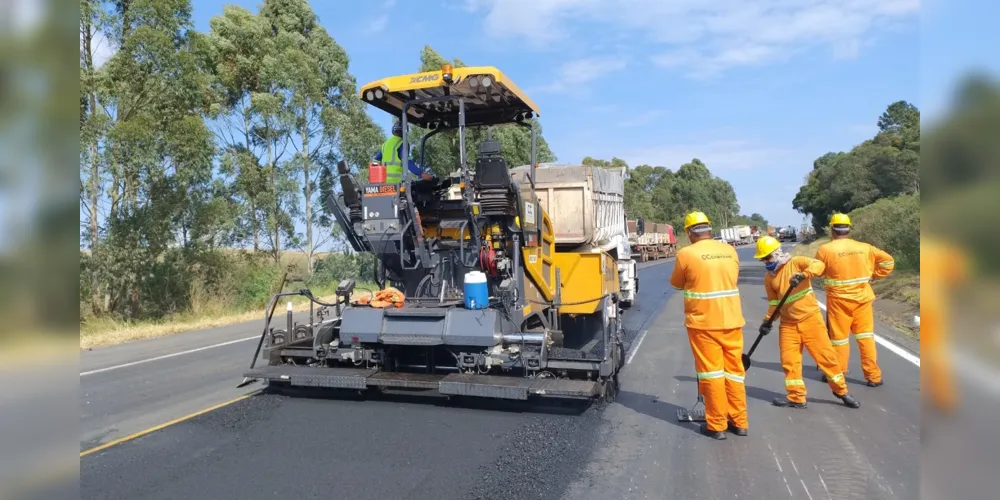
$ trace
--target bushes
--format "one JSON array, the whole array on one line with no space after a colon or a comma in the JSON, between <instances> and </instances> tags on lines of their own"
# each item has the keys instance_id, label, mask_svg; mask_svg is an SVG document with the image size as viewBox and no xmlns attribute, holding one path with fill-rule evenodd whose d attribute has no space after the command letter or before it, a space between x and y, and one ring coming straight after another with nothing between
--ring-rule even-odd
<instances>
[{"instance_id":1,"label":"bushes","mask_svg":"<svg viewBox=\"0 0 1000 500\"><path fill-rule=\"evenodd\" d=\"M181 316L214 315L262 309L276 290L284 272L288 272L287 289L297 289L305 286L320 294L330 292L343 278L353 278L361 282L371 282L373 273L373 259L371 255L343 254L329 254L315 262L315 273L303 284L300 278L306 274L305 261L301 254L284 256L278 264L268 254L229 250L200 250L172 248L151 264L140 278L135 301L127 300L129 289L122 285L108 269L114 267L86 253L81 251L80 272L80 322L96 317L112 320L159 320ZM96 267L104 284L96 308L92 302L90 274ZM138 305L138 311L132 311L132 303Z\"/></svg>"},{"instance_id":2,"label":"bushes","mask_svg":"<svg viewBox=\"0 0 1000 500\"><path fill-rule=\"evenodd\" d=\"M374 256L370 254L361 254L331 253L316 261L312 277L308 280L307 285L314 287L322 287L335 286L340 281L347 278L355 279L359 283L373 281L374 265Z\"/></svg>"},{"instance_id":3,"label":"bushes","mask_svg":"<svg viewBox=\"0 0 1000 500\"><path fill-rule=\"evenodd\" d=\"M920 246L920 206L919 193L883 199L849 213L853 224L852 238L871 244L886 251L892 255L897 269L910 270L919 270Z\"/></svg>"}]
</instances>

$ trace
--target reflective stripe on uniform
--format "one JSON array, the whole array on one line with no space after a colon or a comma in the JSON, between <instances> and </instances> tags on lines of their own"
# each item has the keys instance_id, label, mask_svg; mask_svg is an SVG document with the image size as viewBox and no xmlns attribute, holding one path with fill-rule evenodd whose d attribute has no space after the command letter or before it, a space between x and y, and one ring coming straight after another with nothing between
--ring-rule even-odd
<instances>
[{"instance_id":1,"label":"reflective stripe on uniform","mask_svg":"<svg viewBox=\"0 0 1000 500\"><path fill-rule=\"evenodd\" d=\"M889 262L880 263L876 264L880 267L885 268L890 268L894 266L894 261L887 261Z\"/></svg>"},{"instance_id":2,"label":"reflective stripe on uniform","mask_svg":"<svg viewBox=\"0 0 1000 500\"><path fill-rule=\"evenodd\" d=\"M872 332L862 332L864 333L860 333L854 334L855 339L859 339L874 338L874 333Z\"/></svg>"},{"instance_id":3,"label":"reflective stripe on uniform","mask_svg":"<svg viewBox=\"0 0 1000 500\"><path fill-rule=\"evenodd\" d=\"M715 379L725 377L725 373L722 369L717 371L707 372L697 372L696 374L698 379L700 380Z\"/></svg>"},{"instance_id":4,"label":"reflective stripe on uniform","mask_svg":"<svg viewBox=\"0 0 1000 500\"><path fill-rule=\"evenodd\" d=\"M841 373L838 373L829 379L835 383L838 383L844 379L844 375Z\"/></svg>"},{"instance_id":5,"label":"reflective stripe on uniform","mask_svg":"<svg viewBox=\"0 0 1000 500\"><path fill-rule=\"evenodd\" d=\"M731 381L740 383L744 383L745 377L739 375L726 372L725 374L725 378Z\"/></svg>"},{"instance_id":6,"label":"reflective stripe on uniform","mask_svg":"<svg viewBox=\"0 0 1000 500\"><path fill-rule=\"evenodd\" d=\"M859 278L844 280L837 280L825 279L823 284L830 286L842 286L869 282L871 279L869 276L864 278Z\"/></svg>"},{"instance_id":7,"label":"reflective stripe on uniform","mask_svg":"<svg viewBox=\"0 0 1000 500\"><path fill-rule=\"evenodd\" d=\"M839 340L835 339L831 339L831 341L832 345L836 346L840 346L849 344L849 340L850 339L846 338L845 339L841 339Z\"/></svg>"},{"instance_id":8,"label":"reflective stripe on uniform","mask_svg":"<svg viewBox=\"0 0 1000 500\"><path fill-rule=\"evenodd\" d=\"M804 386L804 380L800 379L787 379L785 382L786 387L791 386Z\"/></svg>"},{"instance_id":9,"label":"reflective stripe on uniform","mask_svg":"<svg viewBox=\"0 0 1000 500\"><path fill-rule=\"evenodd\" d=\"M696 299L712 299L739 296L739 289L734 289L732 290L726 290L710 292L694 292L685 290L684 293L685 298Z\"/></svg>"},{"instance_id":10,"label":"reflective stripe on uniform","mask_svg":"<svg viewBox=\"0 0 1000 500\"><path fill-rule=\"evenodd\" d=\"M809 294L813 291L811 287L796 293L792 294L786 299L786 303L793 302L802 298ZM773 306L777 306L780 301L778 300L770 300L769 305Z\"/></svg>"}]
</instances>

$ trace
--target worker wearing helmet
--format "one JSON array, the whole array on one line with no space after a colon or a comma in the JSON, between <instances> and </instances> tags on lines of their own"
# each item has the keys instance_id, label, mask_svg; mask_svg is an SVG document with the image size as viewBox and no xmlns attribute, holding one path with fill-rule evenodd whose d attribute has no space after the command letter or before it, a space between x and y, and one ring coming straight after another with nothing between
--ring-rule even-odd
<instances>
[{"instance_id":1,"label":"worker wearing helmet","mask_svg":"<svg viewBox=\"0 0 1000 500\"><path fill-rule=\"evenodd\" d=\"M739 269L739 260L736 250L732 246L713 239L710 221L704 213L696 211L685 216L684 229L692 244L677 251L673 273L670 279L671 286L684 292L685 324L694 359L700 394L704 397L706 420L700 427L700 433L716 439L726 439L726 430L745 437L748 431L746 392L744 384L745 371L742 362L744 318L742 314L740 294L737 284Z\"/></svg>"},{"instance_id":2,"label":"worker wearing helmet","mask_svg":"<svg viewBox=\"0 0 1000 500\"><path fill-rule=\"evenodd\" d=\"M874 317L872 305L875 296L869 282L889 275L894 268L893 257L886 252L869 244L850 239L851 220L848 215L838 213L831 216L830 223L832 240L818 248L815 258L825 264L824 285L827 296L827 312L832 342L838 353L842 372L848 371L850 351L849 334L853 332L860 354L862 370L868 386L875 387L883 385L882 374L877 362L876 344L874 338Z\"/></svg>"},{"instance_id":3,"label":"worker wearing helmet","mask_svg":"<svg viewBox=\"0 0 1000 500\"><path fill-rule=\"evenodd\" d=\"M802 374L802 352L803 346L817 362L821 371L827 376L829 386L835 395L851 408L857 408L861 405L849 393L837 354L832 345L809 279L821 276L825 265L820 261L806 257L792 256L782 251L780 241L768 236L758 240L754 258L763 261L767 271L764 278L764 286L770 306L758 333L767 335L772 327L765 321L771 317L785 293L791 290L780 312L779 346L781 363L785 376L786 397L773 400L774 405L784 407L805 408L807 392Z\"/></svg>"},{"instance_id":4,"label":"worker wearing helmet","mask_svg":"<svg viewBox=\"0 0 1000 500\"><path fill-rule=\"evenodd\" d=\"M392 131L392 135L386 140L381 149L375 156L375 161L382 163L386 166L386 183L398 183L402 182L403 173L402 162L402 123L398 121L393 124ZM425 180L431 179L431 175L421 170L413 160L408 160L408 169L413 175L418 176Z\"/></svg>"}]
</instances>

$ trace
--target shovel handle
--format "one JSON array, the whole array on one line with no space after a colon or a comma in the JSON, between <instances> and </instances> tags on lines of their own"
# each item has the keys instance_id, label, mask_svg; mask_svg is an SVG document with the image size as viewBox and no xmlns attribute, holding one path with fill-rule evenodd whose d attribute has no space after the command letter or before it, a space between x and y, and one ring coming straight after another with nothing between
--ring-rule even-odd
<instances>
[{"instance_id":1,"label":"shovel handle","mask_svg":"<svg viewBox=\"0 0 1000 500\"><path fill-rule=\"evenodd\" d=\"M779 302L775 309L775 310L765 322L764 324L771 325L778 316L782 307L786 301L794 287L789 286L784 295ZM746 355L747 357L746 361L748 362L750 357L757 347L763 337L763 333L759 333L757 337Z\"/></svg>"}]
</instances>

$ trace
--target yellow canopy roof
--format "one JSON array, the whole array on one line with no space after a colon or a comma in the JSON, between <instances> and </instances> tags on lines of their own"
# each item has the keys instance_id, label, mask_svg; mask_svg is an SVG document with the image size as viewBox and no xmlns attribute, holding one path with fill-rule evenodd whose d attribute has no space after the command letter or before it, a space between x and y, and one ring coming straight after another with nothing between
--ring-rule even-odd
<instances>
[{"instance_id":1,"label":"yellow canopy roof","mask_svg":"<svg viewBox=\"0 0 1000 500\"><path fill-rule=\"evenodd\" d=\"M453 68L452 77L450 84L445 79L443 70L388 77L366 84L361 88L360 97L365 102L397 117L401 116L404 102L425 98L440 97L448 95L460 96L465 100L466 126L491 125L516 122L539 115L538 107L505 75L494 66ZM458 126L459 109L457 99L409 105L407 122L426 128L452 128Z\"/></svg>"}]
</instances>

